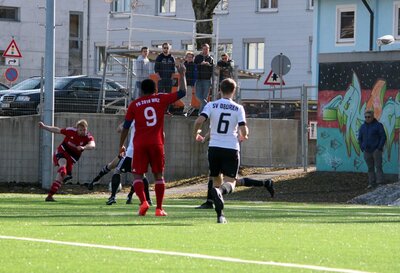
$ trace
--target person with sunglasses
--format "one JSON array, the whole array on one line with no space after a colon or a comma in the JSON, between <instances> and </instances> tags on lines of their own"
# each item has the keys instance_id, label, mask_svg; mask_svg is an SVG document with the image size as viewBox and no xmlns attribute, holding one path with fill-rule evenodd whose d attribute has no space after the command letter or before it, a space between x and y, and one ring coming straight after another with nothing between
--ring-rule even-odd
<instances>
[{"instance_id":1,"label":"person with sunglasses","mask_svg":"<svg viewBox=\"0 0 400 273\"><path fill-rule=\"evenodd\" d=\"M360 148L363 153L365 161L367 165L368 171L368 185L367 189L375 188L379 184L383 184L384 176L382 166L382 160L383 150L386 140L386 134L383 126L374 116L374 110L367 110L364 115L365 121L361 126L359 130L358 137L358 141Z\"/></svg>"}]
</instances>

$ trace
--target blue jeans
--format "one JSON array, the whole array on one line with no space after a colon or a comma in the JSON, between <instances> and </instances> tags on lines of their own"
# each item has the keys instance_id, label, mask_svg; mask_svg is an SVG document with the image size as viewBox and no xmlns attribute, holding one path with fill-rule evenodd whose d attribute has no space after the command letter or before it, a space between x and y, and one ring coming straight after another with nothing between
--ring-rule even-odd
<instances>
[{"instance_id":1,"label":"blue jeans","mask_svg":"<svg viewBox=\"0 0 400 273\"><path fill-rule=\"evenodd\" d=\"M211 86L211 80L197 80L195 84L196 88L196 96L200 101L199 115L201 113L208 100L209 91Z\"/></svg>"}]
</instances>

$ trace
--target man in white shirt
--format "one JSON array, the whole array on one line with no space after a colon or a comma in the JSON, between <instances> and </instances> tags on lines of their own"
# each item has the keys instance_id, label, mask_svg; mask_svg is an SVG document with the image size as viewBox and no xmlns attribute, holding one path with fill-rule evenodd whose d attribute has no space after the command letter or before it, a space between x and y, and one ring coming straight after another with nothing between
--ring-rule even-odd
<instances>
[{"instance_id":1,"label":"man in white shirt","mask_svg":"<svg viewBox=\"0 0 400 273\"><path fill-rule=\"evenodd\" d=\"M149 77L149 72L150 62L148 58L149 52L148 47L142 47L141 50L141 55L138 56L135 62L136 83L136 87L133 95L132 100L134 100L138 98L140 94L141 83L144 79L148 79Z\"/></svg>"},{"instance_id":2,"label":"man in white shirt","mask_svg":"<svg viewBox=\"0 0 400 273\"><path fill-rule=\"evenodd\" d=\"M208 152L209 170L209 174L210 178L213 182L213 186L210 191L215 207L217 214L217 223L227 223L223 213L224 203L222 195L232 193L236 185L238 172L240 163L240 147L239 142L247 140L249 132L246 122L245 112L243 106L233 101L233 97L236 87L235 80L228 78L221 82L220 87L221 99L207 103L199 117L195 120L194 135L197 141L202 140L201 131L201 127L206 120L210 118L210 139ZM249 179L248 183L243 184L246 186L264 186L268 182L270 194L273 195L273 187L272 180L264 181L260 181ZM223 180L219 179L220 173L224 176ZM252 184L254 181L261 185Z\"/></svg>"}]
</instances>

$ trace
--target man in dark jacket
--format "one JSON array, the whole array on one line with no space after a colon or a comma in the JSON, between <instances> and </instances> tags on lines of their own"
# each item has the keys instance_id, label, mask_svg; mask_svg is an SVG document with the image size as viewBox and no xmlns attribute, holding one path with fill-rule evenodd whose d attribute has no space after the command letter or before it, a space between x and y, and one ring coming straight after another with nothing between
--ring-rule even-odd
<instances>
[{"instance_id":1,"label":"man in dark jacket","mask_svg":"<svg viewBox=\"0 0 400 273\"><path fill-rule=\"evenodd\" d=\"M158 55L155 61L154 71L158 74L159 78L158 85L158 93L171 93L172 87L172 78L175 71L175 59L170 52L170 45L167 43L162 43L162 53Z\"/></svg>"},{"instance_id":2,"label":"man in dark jacket","mask_svg":"<svg viewBox=\"0 0 400 273\"><path fill-rule=\"evenodd\" d=\"M214 62L213 58L209 55L210 46L207 44L202 44L202 52L195 57L194 62L197 66L197 79L195 85L196 93L196 97L200 100L201 106L200 104L199 114L201 113L205 105L207 104L208 100L209 91L211 86L211 81L213 70Z\"/></svg>"},{"instance_id":3,"label":"man in dark jacket","mask_svg":"<svg viewBox=\"0 0 400 273\"><path fill-rule=\"evenodd\" d=\"M374 114L373 110L367 110L364 115L365 121L361 126L359 130L358 137L358 142L360 146L361 150L364 154L364 158L366 162L368 169L368 189L375 188L379 184L383 184L382 158L383 150L386 140L386 134L383 125L379 121L374 118ZM375 167L376 169L376 175L375 172Z\"/></svg>"},{"instance_id":4,"label":"man in dark jacket","mask_svg":"<svg viewBox=\"0 0 400 273\"><path fill-rule=\"evenodd\" d=\"M230 59L228 54L224 52L224 53L221 54L221 60L217 62L217 68L219 71L219 82L227 78L234 78L233 70L234 68L234 61L231 59Z\"/></svg>"}]
</instances>

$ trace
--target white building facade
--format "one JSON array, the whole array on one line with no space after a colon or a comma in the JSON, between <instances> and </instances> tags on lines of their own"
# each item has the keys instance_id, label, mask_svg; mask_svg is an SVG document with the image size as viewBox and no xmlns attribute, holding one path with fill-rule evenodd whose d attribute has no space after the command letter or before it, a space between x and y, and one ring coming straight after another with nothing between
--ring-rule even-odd
<instances>
[{"instance_id":1,"label":"white building facade","mask_svg":"<svg viewBox=\"0 0 400 273\"><path fill-rule=\"evenodd\" d=\"M193 23L170 19L182 18L195 19L191 1L185 0L116 0L112 1L86 0L56 1L56 76L62 76L74 74L102 75L104 52L106 44L107 28L125 28L129 27L151 29L146 31L117 31L109 32L109 42L114 46L126 46L130 41L136 46L156 47L165 42L170 42L174 50L191 49L192 35L172 33L168 31L193 33ZM311 69L313 18L313 0L221 0L214 14L214 33L218 39L219 49L229 53L239 69L247 70L261 74L260 80L241 80L242 98L265 99L265 93L245 90L267 88L263 83L271 70L271 60L282 52L291 60L291 68L288 74L283 76L286 86L311 85ZM0 52L5 50L12 37L16 40L22 55L19 66L20 80L36 75L40 75L40 61L44 55L45 33L45 0L35 1L5 0L0 3L0 25L2 32L0 43ZM121 81L127 77L112 71L117 71L115 62L113 66L108 68L107 76ZM160 18L129 17L133 3L135 13L155 16ZM7 67L3 57L0 61L1 82L5 82L4 72ZM111 12L109 22L106 16ZM219 56L213 56L217 62ZM164 20L159 17L169 18Z\"/></svg>"}]
</instances>

